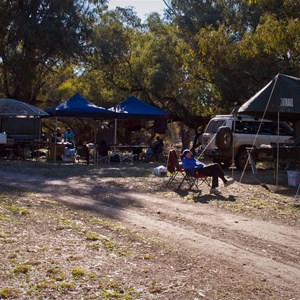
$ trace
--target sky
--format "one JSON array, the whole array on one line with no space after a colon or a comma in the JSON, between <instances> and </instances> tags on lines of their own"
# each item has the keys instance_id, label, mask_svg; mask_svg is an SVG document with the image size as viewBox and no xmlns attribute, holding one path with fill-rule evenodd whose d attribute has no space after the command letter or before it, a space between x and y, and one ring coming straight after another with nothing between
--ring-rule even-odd
<instances>
[{"instance_id":1,"label":"sky","mask_svg":"<svg viewBox=\"0 0 300 300\"><path fill-rule=\"evenodd\" d=\"M157 12L161 14L162 17L163 13L163 9L166 8L165 3L161 0L109 0L109 9L115 9L117 5L118 6L123 8L126 7L130 7L128 6L134 7L137 13L138 17L142 19L143 20L145 20L147 16L146 15L152 12Z\"/></svg>"}]
</instances>

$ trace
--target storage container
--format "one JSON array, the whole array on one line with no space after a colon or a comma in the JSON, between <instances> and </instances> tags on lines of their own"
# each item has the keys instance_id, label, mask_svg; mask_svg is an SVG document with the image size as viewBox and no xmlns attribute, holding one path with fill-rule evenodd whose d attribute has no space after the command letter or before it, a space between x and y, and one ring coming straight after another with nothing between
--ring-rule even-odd
<instances>
[{"instance_id":1,"label":"storage container","mask_svg":"<svg viewBox=\"0 0 300 300\"><path fill-rule=\"evenodd\" d=\"M7 144L7 135L4 131L4 133L0 133L0 144Z\"/></svg>"},{"instance_id":2,"label":"storage container","mask_svg":"<svg viewBox=\"0 0 300 300\"><path fill-rule=\"evenodd\" d=\"M288 177L288 185L290 186L294 186L298 187L298 186L300 183L300 171L296 170L289 170L287 171Z\"/></svg>"}]
</instances>

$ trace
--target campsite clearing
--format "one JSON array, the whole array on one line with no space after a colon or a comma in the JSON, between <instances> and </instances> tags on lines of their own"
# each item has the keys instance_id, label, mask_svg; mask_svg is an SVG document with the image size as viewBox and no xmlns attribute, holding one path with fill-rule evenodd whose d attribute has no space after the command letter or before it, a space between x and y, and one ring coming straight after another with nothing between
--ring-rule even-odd
<instances>
[{"instance_id":1,"label":"campsite clearing","mask_svg":"<svg viewBox=\"0 0 300 300\"><path fill-rule=\"evenodd\" d=\"M152 173L154 164L119 165L101 168L92 165L52 164L16 161L12 162L1 162L0 222L1 226L0 237L1 248L0 297L15 299L116 299L299 299L300 261L300 202L295 196L296 188L286 186L286 179L282 172L280 185L275 194L265 189L275 190L272 170L259 170L259 177L253 178L248 172L240 184L240 173L233 174L237 182L223 191L221 196L210 195L205 185L201 192L183 190L175 191L176 183L171 189L165 186L167 178L155 177Z\"/></svg>"}]
</instances>

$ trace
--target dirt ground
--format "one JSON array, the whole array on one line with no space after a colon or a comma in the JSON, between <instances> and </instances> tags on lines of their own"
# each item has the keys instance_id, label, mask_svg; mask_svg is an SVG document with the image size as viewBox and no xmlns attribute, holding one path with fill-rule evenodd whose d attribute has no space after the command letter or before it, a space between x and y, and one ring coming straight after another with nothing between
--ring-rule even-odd
<instances>
[{"instance_id":1,"label":"dirt ground","mask_svg":"<svg viewBox=\"0 0 300 300\"><path fill-rule=\"evenodd\" d=\"M0 298L17 299L259 299L300 299L300 200L297 195L297 188L288 186L285 170L279 172L279 183L275 185L274 170L259 169L257 177L248 172L241 177L241 172L227 173L237 181L228 188L222 188L222 195L209 195L209 187L201 184L201 190L188 189L186 183L177 191L181 175L167 188L166 184L169 178L153 176L153 168L157 165L137 162L133 165L113 164L109 167L80 164L58 164L30 161L0 161Z\"/></svg>"}]
</instances>

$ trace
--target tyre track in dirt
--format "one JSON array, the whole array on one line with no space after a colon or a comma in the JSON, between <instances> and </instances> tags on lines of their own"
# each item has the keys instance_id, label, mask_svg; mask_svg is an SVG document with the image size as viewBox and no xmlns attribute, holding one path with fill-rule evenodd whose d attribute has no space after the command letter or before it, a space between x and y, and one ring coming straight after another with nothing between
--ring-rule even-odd
<instances>
[{"instance_id":1,"label":"tyre track in dirt","mask_svg":"<svg viewBox=\"0 0 300 300\"><path fill-rule=\"evenodd\" d=\"M113 216L118 216L119 220L130 224L142 231L155 234L175 243L181 248L192 249L201 255L211 255L229 262L258 277L267 278L269 282L293 290L295 294L299 293L300 272L299 257L300 234L298 229L289 226L279 225L253 219L247 217L229 213L207 206L184 202L175 199L140 193L125 192L115 195L109 189L105 195L102 187L95 188L95 182L62 181L46 179L42 177L31 177L21 174L1 172L2 181L9 185L26 188L53 197L57 200L80 207L92 209ZM116 203L130 200L134 201L140 205L120 209L117 205L108 205L101 201L103 198L112 200ZM101 196L94 195L96 191L101 192Z\"/></svg>"},{"instance_id":2,"label":"tyre track in dirt","mask_svg":"<svg viewBox=\"0 0 300 300\"><path fill-rule=\"evenodd\" d=\"M300 233L297 229L281 225L278 225L253 219L253 218L242 216L236 214L226 213L219 209L198 205L194 203L190 204L182 203L174 204L174 201L166 198L162 202L160 198L155 198L147 196L139 195L139 199L144 198L144 203L148 207L144 209L151 214L159 213L163 219L175 221L183 226L188 226L190 229L208 237L230 243L240 248L244 247L249 251L271 258L276 261L288 263L292 266L299 266L300 262ZM130 194L130 198L135 198L136 194Z\"/></svg>"}]
</instances>

